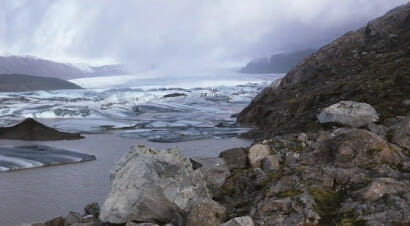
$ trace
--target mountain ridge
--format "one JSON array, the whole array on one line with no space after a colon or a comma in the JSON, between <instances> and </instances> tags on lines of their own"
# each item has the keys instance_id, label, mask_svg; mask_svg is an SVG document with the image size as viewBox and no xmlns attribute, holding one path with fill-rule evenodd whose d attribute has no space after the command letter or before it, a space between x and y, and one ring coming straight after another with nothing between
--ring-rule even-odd
<instances>
[{"instance_id":1,"label":"mountain ridge","mask_svg":"<svg viewBox=\"0 0 410 226\"><path fill-rule=\"evenodd\" d=\"M78 78L98 76L113 75L124 74L125 70L122 65L118 64L97 66L93 66L85 64L78 65L80 64L63 63L36 57L32 56L0 56L0 74L23 74L46 77L52 77L56 78L65 79L65 80Z\"/></svg>"}]
</instances>

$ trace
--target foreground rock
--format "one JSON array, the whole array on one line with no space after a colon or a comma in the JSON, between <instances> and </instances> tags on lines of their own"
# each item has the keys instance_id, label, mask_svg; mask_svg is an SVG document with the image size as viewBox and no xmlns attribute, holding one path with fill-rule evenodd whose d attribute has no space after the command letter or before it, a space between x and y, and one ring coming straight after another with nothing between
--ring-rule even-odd
<instances>
[{"instance_id":1,"label":"foreground rock","mask_svg":"<svg viewBox=\"0 0 410 226\"><path fill-rule=\"evenodd\" d=\"M194 204L203 199L209 198L208 190L204 182L204 179L199 171L194 171L190 162L176 149L161 150L155 150L141 146L131 148L130 152L123 156L114 168L110 177L112 185L108 196L101 208L100 219L104 222L119 224L133 221L144 222L172 223L176 225L184 225L188 214Z\"/></svg>"},{"instance_id":2,"label":"foreground rock","mask_svg":"<svg viewBox=\"0 0 410 226\"><path fill-rule=\"evenodd\" d=\"M376 111L373 107L368 104L351 101L341 101L326 108L322 111L318 117L319 123L337 123L343 125L350 126L348 127L358 128L375 122L379 119L378 115Z\"/></svg>"},{"instance_id":3,"label":"foreground rock","mask_svg":"<svg viewBox=\"0 0 410 226\"><path fill-rule=\"evenodd\" d=\"M255 97L251 104L240 113L238 117L239 122L255 123L266 132L276 134L308 131L318 131L321 127L316 118L322 109L343 100L348 100L367 103L374 107L378 113L381 121L397 115L406 115L409 111L409 92L410 68L410 48L409 42L410 32L410 24L408 20L410 12L410 2L402 6L390 11L386 15L371 21L364 27L356 31L349 32L325 46L321 47L317 52L303 59L284 76L278 88L268 87Z\"/></svg>"},{"instance_id":4,"label":"foreground rock","mask_svg":"<svg viewBox=\"0 0 410 226\"><path fill-rule=\"evenodd\" d=\"M7 127L0 127L0 139L8 139L31 140L42 140L40 141L49 140L66 140L79 139L84 138L80 134L61 132L55 129L46 126L38 122L31 118L28 118L23 121L15 126Z\"/></svg>"}]
</instances>

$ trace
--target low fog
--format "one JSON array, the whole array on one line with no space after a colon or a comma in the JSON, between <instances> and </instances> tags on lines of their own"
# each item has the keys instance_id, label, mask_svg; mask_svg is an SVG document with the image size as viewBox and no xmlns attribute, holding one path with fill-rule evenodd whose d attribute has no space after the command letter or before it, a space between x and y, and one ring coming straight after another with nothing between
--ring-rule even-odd
<instances>
[{"instance_id":1,"label":"low fog","mask_svg":"<svg viewBox=\"0 0 410 226\"><path fill-rule=\"evenodd\" d=\"M31 55L63 62L78 62L94 64L119 63L124 64L134 72L153 71L191 72L201 70L212 70L224 68L238 68L253 58L270 55L274 53L321 46L346 32L363 26L368 20L384 14L390 9L408 1L406 0L344 0L340 1L328 0L209 0L203 1L183 0L173 1L151 0L123 0L119 1L107 0L92 1L74 0L6 0L0 2L0 55Z\"/></svg>"}]
</instances>

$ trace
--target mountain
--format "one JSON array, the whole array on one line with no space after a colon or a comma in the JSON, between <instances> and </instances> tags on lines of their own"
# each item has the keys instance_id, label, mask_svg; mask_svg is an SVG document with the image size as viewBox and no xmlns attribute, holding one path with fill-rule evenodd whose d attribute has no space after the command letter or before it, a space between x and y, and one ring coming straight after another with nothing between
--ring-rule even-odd
<instances>
[{"instance_id":1,"label":"mountain","mask_svg":"<svg viewBox=\"0 0 410 226\"><path fill-rule=\"evenodd\" d=\"M84 77L88 77L110 75L116 75L125 73L123 67L120 65L114 65L92 66L84 64L77 64L61 63L52 61L30 56L0 56L0 74L24 74L47 77L53 77L63 79L71 79Z\"/></svg>"},{"instance_id":2,"label":"mountain","mask_svg":"<svg viewBox=\"0 0 410 226\"><path fill-rule=\"evenodd\" d=\"M282 53L273 55L269 58L261 58L253 60L250 62L243 68L241 70L242 73L250 73L254 74L263 73L286 73L302 59L302 58L311 54L316 51L313 49L303 49L305 50L300 50L292 52Z\"/></svg>"},{"instance_id":3,"label":"mountain","mask_svg":"<svg viewBox=\"0 0 410 226\"><path fill-rule=\"evenodd\" d=\"M317 129L320 125L316 119L321 109L343 100L348 100L367 103L375 107L380 116L380 121L399 115L409 114L410 104L410 2L405 5L397 8L380 17L373 20L359 30L346 33L341 37L326 45L313 54L302 59L296 66L291 69L278 85L266 88L237 116L240 122L256 124L267 132L280 133Z\"/></svg>"},{"instance_id":4,"label":"mountain","mask_svg":"<svg viewBox=\"0 0 410 226\"><path fill-rule=\"evenodd\" d=\"M81 89L81 87L67 81L60 79L26 75L18 74L0 74L0 92L19 92L23 91L46 90L70 89Z\"/></svg>"}]
</instances>

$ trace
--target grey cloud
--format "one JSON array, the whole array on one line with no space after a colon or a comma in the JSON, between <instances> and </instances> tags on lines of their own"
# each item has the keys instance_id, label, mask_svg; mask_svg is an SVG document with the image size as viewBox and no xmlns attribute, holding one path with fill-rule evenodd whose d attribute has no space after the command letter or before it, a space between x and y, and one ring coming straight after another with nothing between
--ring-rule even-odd
<instances>
[{"instance_id":1,"label":"grey cloud","mask_svg":"<svg viewBox=\"0 0 410 226\"><path fill-rule=\"evenodd\" d=\"M317 47L333 39L349 30L356 29L365 24L368 20L381 15L388 10L407 1L403 0L344 0L340 1L326 0L216 0L195 1L191 0L164 1L160 0L101 0L97 1L67 0L46 1L42 0L5 0L0 2L0 54L30 54L51 59L90 62L102 62L113 61L126 64L138 71L156 68L164 70L204 70L238 62L242 63L248 59L277 52L300 48Z\"/></svg>"}]
</instances>

